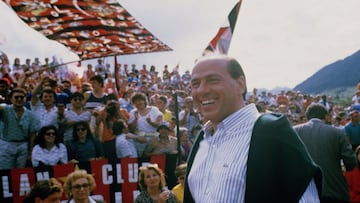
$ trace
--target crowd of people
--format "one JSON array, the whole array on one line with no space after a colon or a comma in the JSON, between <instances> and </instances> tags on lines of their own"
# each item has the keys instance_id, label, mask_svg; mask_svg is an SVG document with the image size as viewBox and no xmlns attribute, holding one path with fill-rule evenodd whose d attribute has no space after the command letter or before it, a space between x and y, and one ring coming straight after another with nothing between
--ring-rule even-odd
<instances>
[{"instance_id":1,"label":"crowd of people","mask_svg":"<svg viewBox=\"0 0 360 203\"><path fill-rule=\"evenodd\" d=\"M100 59L94 67L88 63L81 77L66 69L66 65L59 64L55 58L50 62L47 57L43 64L37 57L32 62L29 58L23 64L17 57L12 64L2 58L0 70L0 110L1 114L0 133L0 170L32 166L51 165L82 162L105 158L112 162L125 157L147 157L160 154L180 154L184 164L189 157L190 150L194 145L196 136L206 125L207 117L194 100L192 91L200 85L197 81L192 81L192 76L188 70L181 74L178 66L170 70L166 64L161 70L154 66L137 68L135 64L117 64L113 67ZM246 84L243 92L244 100L243 105L253 104L260 113L270 112L285 115L293 127L305 123L311 119L306 115L308 107L314 104L321 104L328 112L323 119L326 124L339 129L346 135L346 142L351 143L353 153L360 144L360 127L359 123L360 99L360 84L355 91L351 104L345 106L335 102L330 95L306 95L299 91L281 91L277 93L263 90L259 92L256 88L247 93ZM217 84L219 79L214 77L206 78L205 84ZM158 171L148 168L152 172L161 175ZM177 141L181 142L181 148L177 147ZM165 198L174 198L168 193ZM213 100L203 101L211 104Z\"/></svg>"}]
</instances>

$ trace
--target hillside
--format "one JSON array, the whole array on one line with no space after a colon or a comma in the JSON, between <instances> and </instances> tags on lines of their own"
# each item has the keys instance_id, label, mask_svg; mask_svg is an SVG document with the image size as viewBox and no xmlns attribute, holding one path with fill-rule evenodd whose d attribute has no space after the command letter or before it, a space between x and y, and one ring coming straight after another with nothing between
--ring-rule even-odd
<instances>
[{"instance_id":1,"label":"hillside","mask_svg":"<svg viewBox=\"0 0 360 203\"><path fill-rule=\"evenodd\" d=\"M337 92L348 89L350 87L355 87L360 79L360 50L355 53L349 56L342 60L337 61L324 67L303 82L294 87L294 90L299 90L305 94L319 94L325 92L331 92L335 91Z\"/></svg>"}]
</instances>

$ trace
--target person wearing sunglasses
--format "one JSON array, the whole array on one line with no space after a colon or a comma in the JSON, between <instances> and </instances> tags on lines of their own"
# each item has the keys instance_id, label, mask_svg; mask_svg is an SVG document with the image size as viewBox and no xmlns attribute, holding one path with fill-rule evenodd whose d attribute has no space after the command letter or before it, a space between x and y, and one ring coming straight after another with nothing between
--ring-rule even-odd
<instances>
[{"instance_id":1,"label":"person wearing sunglasses","mask_svg":"<svg viewBox=\"0 0 360 203\"><path fill-rule=\"evenodd\" d=\"M87 121L78 121L80 122L76 122L73 126L73 137L71 141L67 143L68 155L70 162L74 163L83 162L94 160L96 159L100 159L104 157L104 152L101 143L97 137L93 136L93 135L90 129L89 124Z\"/></svg>"},{"instance_id":2,"label":"person wearing sunglasses","mask_svg":"<svg viewBox=\"0 0 360 203\"><path fill-rule=\"evenodd\" d=\"M39 121L35 115L31 111L24 107L26 100L26 91L21 88L15 88L10 92L9 97L12 103L11 105L0 106L0 110L2 122L0 124L0 170L4 170L16 168L21 168L25 167L29 159L33 144L36 132L40 129Z\"/></svg>"},{"instance_id":3,"label":"person wearing sunglasses","mask_svg":"<svg viewBox=\"0 0 360 203\"><path fill-rule=\"evenodd\" d=\"M96 183L94 177L90 174L88 174L86 170L80 169L82 170L77 170L73 172L68 175L64 184L64 187L65 193L68 199L67 203L105 203L103 202L105 201L101 200L101 196L95 200L95 195L91 196L92 191L96 188Z\"/></svg>"},{"instance_id":4,"label":"person wearing sunglasses","mask_svg":"<svg viewBox=\"0 0 360 203\"><path fill-rule=\"evenodd\" d=\"M35 141L36 145L34 147L32 151L32 167L45 166L51 166L59 164L66 164L68 161L67 150L65 145L61 141L61 137L58 133L58 131L56 127L52 125L48 126L45 126L41 128L37 136Z\"/></svg>"},{"instance_id":5,"label":"person wearing sunglasses","mask_svg":"<svg viewBox=\"0 0 360 203\"><path fill-rule=\"evenodd\" d=\"M64 141L65 143L71 140L72 139L73 131L73 126L76 122L81 121L86 121L90 123L91 117L91 113L85 109L85 98L82 92L74 92L71 96L70 100L71 104L71 105L68 111L65 111L65 117L64 128L65 126L64 133Z\"/></svg>"}]
</instances>

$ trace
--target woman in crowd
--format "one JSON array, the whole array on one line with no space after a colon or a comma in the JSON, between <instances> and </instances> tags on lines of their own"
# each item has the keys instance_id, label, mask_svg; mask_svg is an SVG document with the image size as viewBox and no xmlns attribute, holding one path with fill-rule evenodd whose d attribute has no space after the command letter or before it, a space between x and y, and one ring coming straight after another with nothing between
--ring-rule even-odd
<instances>
[{"instance_id":1,"label":"woman in crowd","mask_svg":"<svg viewBox=\"0 0 360 203\"><path fill-rule=\"evenodd\" d=\"M32 187L29 193L28 193L23 201L23 203L60 203L62 195L63 189L61 184L54 178L51 178L47 180L42 180L35 183Z\"/></svg>"},{"instance_id":2,"label":"woman in crowd","mask_svg":"<svg viewBox=\"0 0 360 203\"><path fill-rule=\"evenodd\" d=\"M88 174L86 170L76 170L68 175L66 180L64 184L65 193L68 199L69 199L68 203L97 203L104 202L99 200L95 200L90 196L92 191L93 191L96 186L95 180L91 174Z\"/></svg>"},{"instance_id":3,"label":"woman in crowd","mask_svg":"<svg viewBox=\"0 0 360 203\"><path fill-rule=\"evenodd\" d=\"M97 159L103 158L104 156L103 148L98 138L92 135L89 124L87 121L80 121L76 123L75 123L73 127L73 139L69 142L67 143L68 153L69 158L70 162L75 163L89 161Z\"/></svg>"},{"instance_id":4,"label":"woman in crowd","mask_svg":"<svg viewBox=\"0 0 360 203\"><path fill-rule=\"evenodd\" d=\"M48 126L45 126L41 128L37 136L35 141L36 145L33 147L31 159L33 167L44 166L52 166L58 164L63 164L68 163L68 159L66 146L61 142L62 138L58 133L58 131L56 127L52 125Z\"/></svg>"},{"instance_id":5,"label":"woman in crowd","mask_svg":"<svg viewBox=\"0 0 360 203\"><path fill-rule=\"evenodd\" d=\"M157 136L157 128L163 120L163 114L159 111L157 107L147 105L147 98L145 94L138 92L133 95L131 99L132 102L135 107L130 113L130 117L128 121L130 130L134 133L138 135L146 137L148 141L152 138ZM146 146L146 143L135 142L139 157L143 156L143 153Z\"/></svg>"},{"instance_id":6,"label":"woman in crowd","mask_svg":"<svg viewBox=\"0 0 360 203\"><path fill-rule=\"evenodd\" d=\"M135 203L151 203L155 202L160 203L177 203L175 196L171 191L166 188L166 185L165 176L163 172L158 166L154 164L150 164L150 165L142 167L140 167L140 172L138 181L141 191L141 192L137 197L135 201Z\"/></svg>"},{"instance_id":7,"label":"woman in crowd","mask_svg":"<svg viewBox=\"0 0 360 203\"><path fill-rule=\"evenodd\" d=\"M97 127L97 134L101 141L104 151L104 155L110 162L114 162L118 159L115 152L116 150L116 135L112 132L113 123L119 119L128 120L128 112L124 109L120 108L120 103L119 105L118 99L115 94L109 94L106 98L105 102L105 106L103 110L99 111L98 115L96 119Z\"/></svg>"},{"instance_id":8,"label":"woman in crowd","mask_svg":"<svg viewBox=\"0 0 360 203\"><path fill-rule=\"evenodd\" d=\"M350 194L350 203L359 203L360 201L360 146L358 146L355 150L355 152L357 160L357 165L352 171L346 172L345 171L345 176L347 180L349 188Z\"/></svg>"},{"instance_id":9,"label":"woman in crowd","mask_svg":"<svg viewBox=\"0 0 360 203\"><path fill-rule=\"evenodd\" d=\"M182 157L183 161L186 161L192 147L192 142L189 140L188 131L186 127L180 127L179 130L179 136L182 149L183 147L184 152L184 156Z\"/></svg>"}]
</instances>

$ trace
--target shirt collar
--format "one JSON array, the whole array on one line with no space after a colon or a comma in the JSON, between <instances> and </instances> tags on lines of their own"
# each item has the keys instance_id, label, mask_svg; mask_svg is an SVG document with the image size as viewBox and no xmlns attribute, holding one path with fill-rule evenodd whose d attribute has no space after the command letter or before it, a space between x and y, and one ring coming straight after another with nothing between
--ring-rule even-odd
<instances>
[{"instance_id":1,"label":"shirt collar","mask_svg":"<svg viewBox=\"0 0 360 203\"><path fill-rule=\"evenodd\" d=\"M223 120L217 124L217 128L221 127L225 129L230 130L235 127L237 126L232 124L236 121L236 123L240 123L245 122L254 121L261 115L258 111L255 105L256 104L251 103L231 114ZM202 128L205 133L205 137L211 136L214 135L214 134L216 130L213 125L211 121L207 121L203 126L203 128Z\"/></svg>"}]
</instances>

